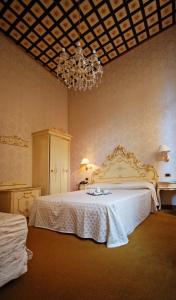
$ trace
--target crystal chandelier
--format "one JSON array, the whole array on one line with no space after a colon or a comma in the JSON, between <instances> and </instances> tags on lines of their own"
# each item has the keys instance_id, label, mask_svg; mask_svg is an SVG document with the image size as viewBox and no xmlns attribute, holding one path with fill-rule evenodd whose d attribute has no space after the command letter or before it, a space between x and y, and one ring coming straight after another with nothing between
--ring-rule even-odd
<instances>
[{"instance_id":1,"label":"crystal chandelier","mask_svg":"<svg viewBox=\"0 0 176 300\"><path fill-rule=\"evenodd\" d=\"M59 60L57 68L57 78L61 77L68 89L80 90L84 91L91 88L95 86L98 87L102 77L103 73L103 69L94 49L92 55L88 58L84 57L83 50L80 41L77 43L77 47L73 56L69 57L64 48L63 48L61 53L59 57ZM80 34L79 30L80 20L79 21L78 28L77 30L79 34L79 41L80 39ZM79 13L81 17L80 9ZM79 9L79 4L77 8Z\"/></svg>"},{"instance_id":2,"label":"crystal chandelier","mask_svg":"<svg viewBox=\"0 0 176 300\"><path fill-rule=\"evenodd\" d=\"M59 61L57 69L57 76L61 76L61 77L64 81L66 85L69 89L73 88L75 90L81 90L85 91L86 89L90 89L95 86L98 87L98 85L101 81L102 76L103 72L103 69L97 56L95 50L93 50L93 54L88 58L84 57L83 50L81 47L80 42L79 43L78 41L77 46L75 53L72 57L69 57L65 51L65 49L63 48L59 58Z\"/></svg>"}]
</instances>

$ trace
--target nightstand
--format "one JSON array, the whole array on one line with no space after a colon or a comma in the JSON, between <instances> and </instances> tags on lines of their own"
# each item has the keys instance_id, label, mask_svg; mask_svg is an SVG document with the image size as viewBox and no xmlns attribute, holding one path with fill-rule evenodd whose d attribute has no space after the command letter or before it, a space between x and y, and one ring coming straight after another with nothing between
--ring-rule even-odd
<instances>
[{"instance_id":1,"label":"nightstand","mask_svg":"<svg viewBox=\"0 0 176 300\"><path fill-rule=\"evenodd\" d=\"M79 183L78 188L78 190L85 190L87 188L88 184L89 183Z\"/></svg>"},{"instance_id":2,"label":"nightstand","mask_svg":"<svg viewBox=\"0 0 176 300\"><path fill-rule=\"evenodd\" d=\"M173 191L175 190L176 192L176 180L172 180L168 181L161 181L157 183L157 195L159 203L159 209L161 209L161 201L160 192L163 191Z\"/></svg>"}]
</instances>

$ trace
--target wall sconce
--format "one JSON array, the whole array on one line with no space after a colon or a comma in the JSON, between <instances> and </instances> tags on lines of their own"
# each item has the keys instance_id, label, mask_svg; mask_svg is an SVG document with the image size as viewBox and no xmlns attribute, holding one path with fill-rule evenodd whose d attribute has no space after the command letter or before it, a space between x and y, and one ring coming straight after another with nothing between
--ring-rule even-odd
<instances>
[{"instance_id":1,"label":"wall sconce","mask_svg":"<svg viewBox=\"0 0 176 300\"><path fill-rule=\"evenodd\" d=\"M85 168L86 171L89 171L87 170L92 168L89 164L89 160L87 158L83 158L80 164L81 166Z\"/></svg>"},{"instance_id":2,"label":"wall sconce","mask_svg":"<svg viewBox=\"0 0 176 300\"><path fill-rule=\"evenodd\" d=\"M159 160L167 162L170 160L168 152L169 154L170 150L167 145L160 145L159 149L158 153L159 151Z\"/></svg>"}]
</instances>

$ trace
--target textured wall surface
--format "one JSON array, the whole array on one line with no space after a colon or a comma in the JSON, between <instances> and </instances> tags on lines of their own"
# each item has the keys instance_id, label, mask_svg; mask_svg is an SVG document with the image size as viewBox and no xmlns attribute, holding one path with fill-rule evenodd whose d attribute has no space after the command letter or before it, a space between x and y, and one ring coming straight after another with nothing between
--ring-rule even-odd
<instances>
[{"instance_id":1,"label":"textured wall surface","mask_svg":"<svg viewBox=\"0 0 176 300\"><path fill-rule=\"evenodd\" d=\"M83 93L70 92L68 96L69 104L69 131L73 136L71 147L71 173L72 187L76 189L76 184L88 174L80 172L79 165L82 158L87 156L93 164L100 165L104 161L107 154L111 153L116 145L121 144L134 153L145 163L153 163L157 168L158 172L162 177L165 172L169 172L176 178L176 141L175 137L176 127L176 59L175 51L176 47L176 29L173 27L104 67L104 77L100 87L89 92ZM17 181L31 184L31 159L32 155L31 142L31 132L51 127L62 128L67 131L67 91L65 87L57 82L55 78L45 71L4 35L0 34L0 136L9 136L16 135L28 140L31 147L25 148L0 144L0 181ZM156 161L156 152L160 144L167 144L171 150L171 161L167 163Z\"/></svg>"},{"instance_id":2,"label":"textured wall surface","mask_svg":"<svg viewBox=\"0 0 176 300\"><path fill-rule=\"evenodd\" d=\"M172 27L163 33L153 38L149 41L108 65L104 67L104 74L101 86L90 91L81 93L77 92L69 92L69 131L73 136L71 147L71 171L72 188L75 189L77 184L81 178L84 180L86 173L80 173L79 166L80 162L83 157L88 157L93 164L100 165L104 161L106 156L120 143L130 151L135 153L138 158L145 163L151 163L155 165L161 178L165 172L171 172L173 177L176 177L176 140L175 136L176 130L176 57L175 53L176 45L176 28ZM167 163L157 161L156 154L160 144L167 144L171 150L171 161Z\"/></svg>"},{"instance_id":3,"label":"textured wall surface","mask_svg":"<svg viewBox=\"0 0 176 300\"><path fill-rule=\"evenodd\" d=\"M38 64L28 56L8 38L0 33L0 136L19 136L29 141L30 148L24 148L10 145L0 144L0 181L16 181L25 183L31 185L31 179L32 163L31 134L32 132L48 128L49 127L61 128L67 131L68 117L67 89Z\"/></svg>"}]
</instances>

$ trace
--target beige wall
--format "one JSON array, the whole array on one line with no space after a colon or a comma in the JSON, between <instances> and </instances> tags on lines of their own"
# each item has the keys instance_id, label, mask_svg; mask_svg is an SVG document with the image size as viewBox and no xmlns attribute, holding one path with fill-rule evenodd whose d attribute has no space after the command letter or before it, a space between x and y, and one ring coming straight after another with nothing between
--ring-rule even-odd
<instances>
[{"instance_id":1,"label":"beige wall","mask_svg":"<svg viewBox=\"0 0 176 300\"><path fill-rule=\"evenodd\" d=\"M131 151L135 152L139 159L146 163L153 163L162 177L165 172L169 172L176 178L176 142L175 138L176 126L176 58L175 54L176 42L176 29L173 27L104 67L103 81L100 87L89 92L78 93L70 91L68 96L65 87L61 84L38 64L29 57L9 39L0 33L0 135L17 135L30 141L30 148L25 148L0 144L0 181L17 181L31 184L31 132L50 127L62 128L67 132L67 95L69 100L69 131L73 136L71 147L71 173L72 187L76 189L76 184L88 174L79 171L80 160L84 157L88 157L91 162L97 165L101 165L105 158L113 149L116 145L121 144ZM157 162L155 155L159 145L166 143L171 149L171 159L170 163Z\"/></svg>"},{"instance_id":2,"label":"beige wall","mask_svg":"<svg viewBox=\"0 0 176 300\"><path fill-rule=\"evenodd\" d=\"M16 135L21 137L30 141L30 148L25 148L0 144L0 181L17 181L31 184L31 156L32 152L31 145L31 132L43 129L50 127L61 128L67 131L68 117L67 91L65 87L33 60L21 49L17 46L9 39L0 33L0 136L11 136Z\"/></svg>"},{"instance_id":3,"label":"beige wall","mask_svg":"<svg viewBox=\"0 0 176 300\"><path fill-rule=\"evenodd\" d=\"M86 174L80 173L79 168L80 160L84 157L88 157L92 163L99 165L105 160L106 155L110 153L116 145L121 144L125 146L128 150L134 152L140 160L146 163L151 163L156 166L159 174L163 176L165 172L169 172L176 177L176 68L176 28L172 27L149 41L130 51L130 52L104 67L104 74L101 86L90 91L81 93L77 92L69 92L69 131L73 136L71 147L71 151L72 187L75 188L80 179L84 179ZM171 150L171 160L169 163L161 162L157 162L155 154L160 144L167 144Z\"/></svg>"}]
</instances>

